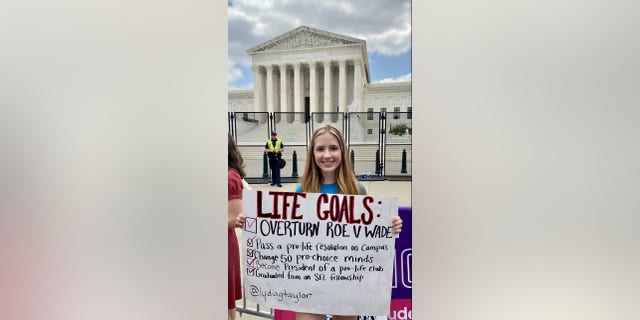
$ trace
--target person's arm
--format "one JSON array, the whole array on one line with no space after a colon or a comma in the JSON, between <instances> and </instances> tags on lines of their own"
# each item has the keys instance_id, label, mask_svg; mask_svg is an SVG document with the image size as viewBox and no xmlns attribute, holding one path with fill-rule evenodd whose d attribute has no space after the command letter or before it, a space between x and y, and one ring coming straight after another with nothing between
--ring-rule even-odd
<instances>
[{"instance_id":1,"label":"person's arm","mask_svg":"<svg viewBox=\"0 0 640 320\"><path fill-rule=\"evenodd\" d=\"M268 146L268 141L266 145L265 143L265 148L264 152L265 152L269 153L273 151L271 150L270 150Z\"/></svg>"},{"instance_id":2,"label":"person's arm","mask_svg":"<svg viewBox=\"0 0 640 320\"><path fill-rule=\"evenodd\" d=\"M245 219L244 215L242 213L242 199L236 198L238 199L233 199L228 201L228 228L230 229L235 228L242 227Z\"/></svg>"},{"instance_id":3,"label":"person's arm","mask_svg":"<svg viewBox=\"0 0 640 320\"><path fill-rule=\"evenodd\" d=\"M392 220L392 232L395 234L397 234L401 232L402 230L402 220L399 216L395 216Z\"/></svg>"},{"instance_id":4,"label":"person's arm","mask_svg":"<svg viewBox=\"0 0 640 320\"><path fill-rule=\"evenodd\" d=\"M243 226L244 221L244 216L242 213L242 178L237 172L233 170L229 170L228 173L228 228L230 229Z\"/></svg>"}]
</instances>

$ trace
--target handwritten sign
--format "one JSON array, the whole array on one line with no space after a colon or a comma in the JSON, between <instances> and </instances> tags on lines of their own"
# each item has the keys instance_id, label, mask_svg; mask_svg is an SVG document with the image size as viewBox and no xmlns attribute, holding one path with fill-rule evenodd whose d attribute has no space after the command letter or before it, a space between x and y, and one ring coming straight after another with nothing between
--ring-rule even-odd
<instances>
[{"instance_id":1,"label":"handwritten sign","mask_svg":"<svg viewBox=\"0 0 640 320\"><path fill-rule=\"evenodd\" d=\"M243 208L246 218L243 230L243 260L245 296L256 303L279 309L325 314L350 315L387 315L390 308L395 236L391 233L392 218L398 214L397 199L370 196L243 190Z\"/></svg>"}]
</instances>

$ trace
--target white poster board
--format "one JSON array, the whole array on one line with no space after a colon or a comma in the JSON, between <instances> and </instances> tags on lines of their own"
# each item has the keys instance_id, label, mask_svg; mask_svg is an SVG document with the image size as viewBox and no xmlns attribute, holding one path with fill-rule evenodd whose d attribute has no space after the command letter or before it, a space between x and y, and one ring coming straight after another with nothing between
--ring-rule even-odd
<instances>
[{"instance_id":1,"label":"white poster board","mask_svg":"<svg viewBox=\"0 0 640 320\"><path fill-rule=\"evenodd\" d=\"M325 314L344 315L388 315L390 307L395 237L391 232L392 218L398 214L397 198L354 195L332 195L328 194L243 190L243 209L246 219L243 229L242 265L246 298L261 305L278 309Z\"/></svg>"}]
</instances>

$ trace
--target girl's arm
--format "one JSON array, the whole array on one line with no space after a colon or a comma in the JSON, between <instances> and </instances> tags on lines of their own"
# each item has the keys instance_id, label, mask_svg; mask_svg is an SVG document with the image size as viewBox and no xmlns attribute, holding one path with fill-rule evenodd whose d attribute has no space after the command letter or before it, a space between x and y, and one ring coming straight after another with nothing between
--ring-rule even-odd
<instances>
[{"instance_id":1,"label":"girl's arm","mask_svg":"<svg viewBox=\"0 0 640 320\"><path fill-rule=\"evenodd\" d=\"M397 234L401 232L402 228L402 220L399 216L395 216L392 220L392 232L395 234Z\"/></svg>"},{"instance_id":2,"label":"girl's arm","mask_svg":"<svg viewBox=\"0 0 640 320\"><path fill-rule=\"evenodd\" d=\"M244 215L242 213L242 199L233 199L228 202L228 227L229 229L242 227L245 219Z\"/></svg>"}]
</instances>

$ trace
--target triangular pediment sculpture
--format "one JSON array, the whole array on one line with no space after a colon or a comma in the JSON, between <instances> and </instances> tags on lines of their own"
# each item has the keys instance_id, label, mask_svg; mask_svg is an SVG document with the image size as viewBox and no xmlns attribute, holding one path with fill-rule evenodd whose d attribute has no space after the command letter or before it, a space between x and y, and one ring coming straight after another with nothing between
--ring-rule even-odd
<instances>
[{"instance_id":1,"label":"triangular pediment sculpture","mask_svg":"<svg viewBox=\"0 0 640 320\"><path fill-rule=\"evenodd\" d=\"M363 40L303 26L302 26L272 39L247 50L249 54L253 53L286 50L312 48L336 46L360 44L365 44L365 41Z\"/></svg>"}]
</instances>

